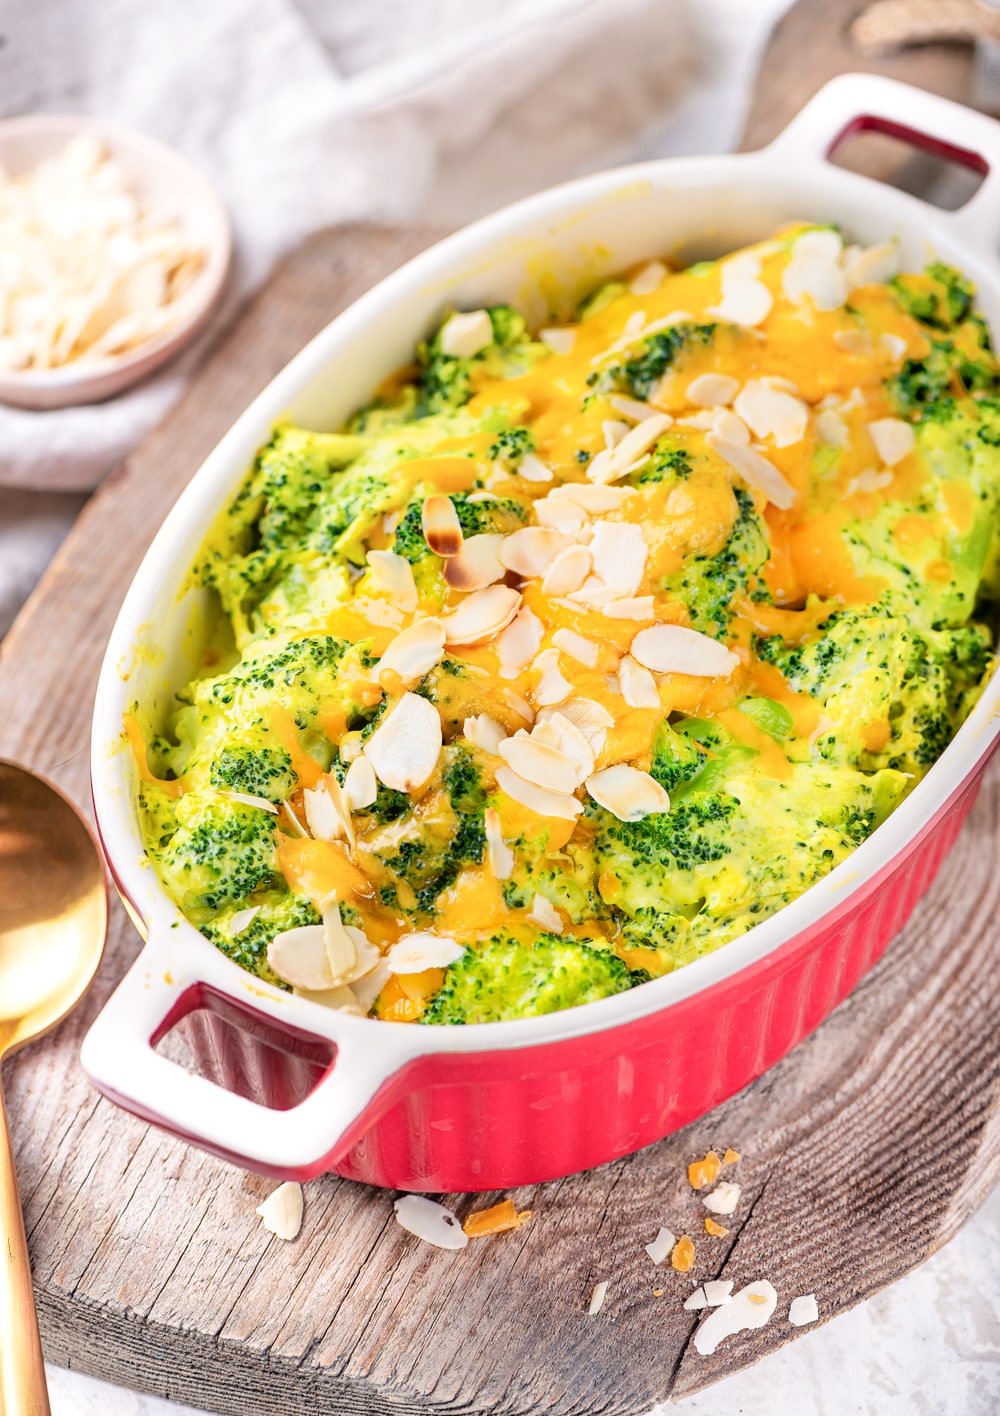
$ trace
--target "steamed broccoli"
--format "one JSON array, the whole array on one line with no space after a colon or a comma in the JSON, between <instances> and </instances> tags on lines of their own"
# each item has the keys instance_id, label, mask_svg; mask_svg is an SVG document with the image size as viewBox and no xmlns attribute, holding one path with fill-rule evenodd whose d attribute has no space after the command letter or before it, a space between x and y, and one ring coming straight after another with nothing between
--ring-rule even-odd
<instances>
[{"instance_id":1,"label":"steamed broccoli","mask_svg":"<svg viewBox=\"0 0 1000 1416\"><path fill-rule=\"evenodd\" d=\"M515 467L527 453L535 451L536 439L531 430L521 425L501 430L488 450L487 456L492 461L499 461L509 468Z\"/></svg>"},{"instance_id":2,"label":"steamed broccoli","mask_svg":"<svg viewBox=\"0 0 1000 1416\"><path fill-rule=\"evenodd\" d=\"M642 485L671 480L679 481L688 478L692 471L692 463L690 454L687 450L660 443L654 447L650 461L644 465L637 477L637 484Z\"/></svg>"},{"instance_id":3,"label":"steamed broccoli","mask_svg":"<svg viewBox=\"0 0 1000 1416\"><path fill-rule=\"evenodd\" d=\"M296 785L297 779L293 770L289 754L283 749L265 746L256 749L246 744L227 744L212 761L210 768L210 782L213 787L258 796L278 803L286 799Z\"/></svg>"},{"instance_id":4,"label":"steamed broccoli","mask_svg":"<svg viewBox=\"0 0 1000 1416\"><path fill-rule=\"evenodd\" d=\"M296 927L321 923L320 915L308 900L276 886L254 905L256 912L247 920L245 907L226 909L202 927L202 933L223 952L241 966L265 980L287 989L289 985L275 976L267 963L266 953L268 945L277 934Z\"/></svg>"},{"instance_id":5,"label":"steamed broccoli","mask_svg":"<svg viewBox=\"0 0 1000 1416\"><path fill-rule=\"evenodd\" d=\"M261 808L189 791L177 801L171 828L168 823L166 836L147 843L169 890L184 911L199 924L224 907L244 904L255 891L272 885L276 879L274 816Z\"/></svg>"},{"instance_id":6,"label":"steamed broccoli","mask_svg":"<svg viewBox=\"0 0 1000 1416\"><path fill-rule=\"evenodd\" d=\"M903 274L890 281L900 307L926 327L931 350L923 359L908 359L886 385L897 409L904 416L925 416L946 399L967 394L988 395L1000 392L1000 369L992 349L989 330L981 316L973 311L974 287L954 269L940 262L929 265L923 274Z\"/></svg>"},{"instance_id":7,"label":"steamed broccoli","mask_svg":"<svg viewBox=\"0 0 1000 1416\"><path fill-rule=\"evenodd\" d=\"M663 589L683 601L689 608L692 626L702 632L717 636L726 632L733 617L732 600L737 593L749 593L751 580L770 557L770 543L766 527L750 492L737 486L734 490L738 512L725 546L714 556L688 556L680 570L663 579Z\"/></svg>"},{"instance_id":8,"label":"steamed broccoli","mask_svg":"<svg viewBox=\"0 0 1000 1416\"><path fill-rule=\"evenodd\" d=\"M526 523L529 511L521 502L508 498L493 498L482 501L470 501L467 493L455 493L450 498L455 508L464 537L493 532L508 534ZM395 531L392 550L414 565L432 554L423 535L422 512L426 489L420 488L413 497Z\"/></svg>"},{"instance_id":9,"label":"steamed broccoli","mask_svg":"<svg viewBox=\"0 0 1000 1416\"><path fill-rule=\"evenodd\" d=\"M500 304L488 308L493 334L492 342L472 357L459 357L446 354L441 350L441 333L448 323L446 319L431 341L418 346L419 375L418 380L418 417L464 406L472 395L472 373L479 368L488 375L510 378L526 372L538 358L548 354L547 346L530 340L524 318L512 306Z\"/></svg>"},{"instance_id":10,"label":"steamed broccoli","mask_svg":"<svg viewBox=\"0 0 1000 1416\"><path fill-rule=\"evenodd\" d=\"M329 697L334 685L340 663L349 647L346 641L327 635L313 635L296 640L273 652L260 651L246 658L229 673L200 681L195 685L191 696L196 703L208 702L218 706L233 706L246 713L265 708L273 701L274 690L305 690L313 702Z\"/></svg>"},{"instance_id":11,"label":"steamed broccoli","mask_svg":"<svg viewBox=\"0 0 1000 1416\"><path fill-rule=\"evenodd\" d=\"M942 262L928 264L923 274L905 273L897 276L889 282L899 304L913 318L934 328L946 331L963 322L971 312L975 293L975 287L955 269Z\"/></svg>"},{"instance_id":12,"label":"steamed broccoli","mask_svg":"<svg viewBox=\"0 0 1000 1416\"><path fill-rule=\"evenodd\" d=\"M618 361L592 373L588 378L588 383L602 393L623 392L644 400L651 394L662 377L685 350L695 345L707 345L712 341L716 328L714 323L700 324L682 322L641 339L640 351L635 356Z\"/></svg>"},{"instance_id":13,"label":"steamed broccoli","mask_svg":"<svg viewBox=\"0 0 1000 1416\"><path fill-rule=\"evenodd\" d=\"M623 960L586 940L541 933L530 947L504 934L492 936L482 947L471 948L447 970L444 986L428 1005L420 1019L422 1024L466 1024L536 1016L587 1003L627 990L635 982Z\"/></svg>"}]
</instances>

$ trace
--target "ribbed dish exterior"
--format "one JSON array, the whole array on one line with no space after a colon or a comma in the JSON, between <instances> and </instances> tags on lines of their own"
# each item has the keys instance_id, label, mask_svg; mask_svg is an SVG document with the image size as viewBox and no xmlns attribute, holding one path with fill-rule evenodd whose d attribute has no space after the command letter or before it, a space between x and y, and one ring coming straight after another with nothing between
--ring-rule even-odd
<instances>
[{"instance_id":1,"label":"ribbed dish exterior","mask_svg":"<svg viewBox=\"0 0 1000 1416\"><path fill-rule=\"evenodd\" d=\"M772 1067L821 1023L876 963L931 884L977 794L985 761L938 817L842 908L831 911L769 955L724 981L645 1018L546 1046L426 1057L413 1062L387 1084L346 1139L346 1148L328 1157L329 1169L348 1178L389 1188L437 1192L491 1190L545 1181L611 1161L655 1142L707 1113ZM326 1069L323 1051L300 1034L280 1036L271 1025L251 1029L208 991L183 1025L202 1074L231 1090L281 1110L302 1101Z\"/></svg>"}]
</instances>

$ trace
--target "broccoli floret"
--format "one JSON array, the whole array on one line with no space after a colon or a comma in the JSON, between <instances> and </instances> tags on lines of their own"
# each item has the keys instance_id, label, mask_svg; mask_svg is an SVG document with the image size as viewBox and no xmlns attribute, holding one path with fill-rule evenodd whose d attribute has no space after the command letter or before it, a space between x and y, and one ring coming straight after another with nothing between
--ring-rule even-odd
<instances>
[{"instance_id":1,"label":"broccoli floret","mask_svg":"<svg viewBox=\"0 0 1000 1416\"><path fill-rule=\"evenodd\" d=\"M889 282L901 307L916 320L937 329L948 331L964 321L971 312L975 295L975 287L956 270L941 261L927 265L924 274L901 274Z\"/></svg>"},{"instance_id":2,"label":"broccoli floret","mask_svg":"<svg viewBox=\"0 0 1000 1416\"><path fill-rule=\"evenodd\" d=\"M447 323L446 319L432 340L418 347L418 362L421 367L418 382L418 416L459 408L467 403L472 393L471 377L475 369L482 368L485 373L501 377L513 377L528 370L537 359L549 352L545 345L530 341L523 316L510 305L496 305L488 308L493 334L492 342L472 357L459 357L446 354L441 350L441 334Z\"/></svg>"},{"instance_id":3,"label":"broccoli floret","mask_svg":"<svg viewBox=\"0 0 1000 1416\"><path fill-rule=\"evenodd\" d=\"M680 725L672 725L665 718L659 726L653 739L651 773L669 793L673 793L678 786L694 777L706 763L706 756L698 747L695 737L678 729Z\"/></svg>"},{"instance_id":4,"label":"broccoli floret","mask_svg":"<svg viewBox=\"0 0 1000 1416\"><path fill-rule=\"evenodd\" d=\"M216 788L251 794L278 803L286 799L295 787L297 780L289 755L284 749L267 747L254 748L240 744L227 746L213 759L210 769L210 784Z\"/></svg>"},{"instance_id":5,"label":"broccoli floret","mask_svg":"<svg viewBox=\"0 0 1000 1416\"><path fill-rule=\"evenodd\" d=\"M488 449L487 455L490 460L502 462L508 468L514 468L522 459L526 453L535 451L536 441L534 434L527 427L519 426L502 430Z\"/></svg>"},{"instance_id":6,"label":"broccoli floret","mask_svg":"<svg viewBox=\"0 0 1000 1416\"><path fill-rule=\"evenodd\" d=\"M713 323L699 324L683 322L649 336L641 341L639 351L636 355L595 371L588 378L588 383L602 393L624 392L640 399L646 399L666 372L677 360L681 353L692 346L710 344L717 326Z\"/></svg>"},{"instance_id":7,"label":"broccoli floret","mask_svg":"<svg viewBox=\"0 0 1000 1416\"><path fill-rule=\"evenodd\" d=\"M276 935L292 928L321 922L320 915L307 899L289 892L274 890L261 902L250 920L246 921L244 908L225 910L202 927L202 933L223 952L241 966L265 980L287 990L290 986L275 975L268 965L266 955L267 947Z\"/></svg>"},{"instance_id":8,"label":"broccoli floret","mask_svg":"<svg viewBox=\"0 0 1000 1416\"><path fill-rule=\"evenodd\" d=\"M581 322L599 314L617 299L628 292L628 284L619 280L611 280L600 285L577 305L574 315L575 321Z\"/></svg>"},{"instance_id":9,"label":"broccoli floret","mask_svg":"<svg viewBox=\"0 0 1000 1416\"><path fill-rule=\"evenodd\" d=\"M635 981L624 962L614 953L595 947L591 941L541 933L530 946L505 935L492 936L481 948L471 948L447 970L444 986L428 1005L420 1019L422 1024L467 1024L536 1016L591 1002L629 989Z\"/></svg>"},{"instance_id":10,"label":"broccoli floret","mask_svg":"<svg viewBox=\"0 0 1000 1416\"><path fill-rule=\"evenodd\" d=\"M690 476L693 469L690 453L684 449L671 447L662 443L654 448L650 462L643 467L637 478L638 485L659 483L665 480L683 480Z\"/></svg>"},{"instance_id":11,"label":"broccoli floret","mask_svg":"<svg viewBox=\"0 0 1000 1416\"><path fill-rule=\"evenodd\" d=\"M261 808L192 792L181 797L177 803L171 830L149 845L165 883L180 907L198 923L225 907L244 904L255 891L272 886L277 878L274 815Z\"/></svg>"},{"instance_id":12,"label":"broccoli floret","mask_svg":"<svg viewBox=\"0 0 1000 1416\"><path fill-rule=\"evenodd\" d=\"M904 415L925 417L936 412L935 406L962 394L995 395L1000 387L1000 372L992 348L989 330L982 317L973 311L974 286L952 268L940 262L929 265L923 275L903 274L890 283L902 308L930 330L946 337L930 337L931 351L924 359L907 359L899 373L885 383L898 411Z\"/></svg>"},{"instance_id":13,"label":"broccoli floret","mask_svg":"<svg viewBox=\"0 0 1000 1416\"><path fill-rule=\"evenodd\" d=\"M275 689L305 689L314 702L329 697L342 659L349 647L347 641L326 635L300 638L272 653L259 652L241 662L231 673L198 682L193 694L195 701L207 701L220 706L236 705L250 711L260 700L268 700Z\"/></svg>"},{"instance_id":14,"label":"broccoli floret","mask_svg":"<svg viewBox=\"0 0 1000 1416\"><path fill-rule=\"evenodd\" d=\"M725 546L714 556L693 556L686 559L681 569L664 579L662 588L684 602L688 608L693 626L701 632L717 636L726 632L733 618L732 599L738 593L749 593L751 580L770 557L770 545L765 522L756 509L752 495L744 488L734 488L737 514Z\"/></svg>"},{"instance_id":15,"label":"broccoli floret","mask_svg":"<svg viewBox=\"0 0 1000 1416\"><path fill-rule=\"evenodd\" d=\"M470 501L467 494L461 493L450 496L465 537L491 532L509 533L526 523L528 515L526 507L511 498L493 498L482 501ZM432 554L423 535L422 516L424 493L420 492L409 504L395 531L392 550L414 565Z\"/></svg>"}]
</instances>

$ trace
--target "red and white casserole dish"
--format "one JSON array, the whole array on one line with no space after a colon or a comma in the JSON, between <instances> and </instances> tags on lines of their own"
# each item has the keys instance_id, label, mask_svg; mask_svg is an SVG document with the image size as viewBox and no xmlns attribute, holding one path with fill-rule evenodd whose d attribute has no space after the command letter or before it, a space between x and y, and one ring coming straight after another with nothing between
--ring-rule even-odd
<instances>
[{"instance_id":1,"label":"red and white casserole dish","mask_svg":"<svg viewBox=\"0 0 1000 1416\"><path fill-rule=\"evenodd\" d=\"M411 1190L469 1191L544 1181L621 1157L693 1121L762 1074L823 1021L881 955L931 882L971 805L1000 731L1000 676L995 676L972 715L925 779L865 844L799 899L728 945L673 974L605 1000L539 1018L457 1027L387 1023L336 1013L263 983L231 962L181 917L144 855L135 801L137 774L122 734L122 715L137 700L157 723L170 711L173 687L191 677L205 614L204 594L183 585L209 523L235 490L275 419L286 414L307 428L335 429L410 352L449 306L471 308L506 299L540 320L554 281L571 297L627 265L662 254L684 261L728 252L794 219L840 223L848 238L868 244L898 236L905 269L920 269L932 255L953 263L976 282L984 315L1000 331L1000 269L992 251L1000 228L1000 124L964 108L891 81L847 75L828 85L768 149L745 155L659 161L591 176L516 204L446 240L385 280L320 333L249 407L203 465L160 529L130 589L112 635L99 683L93 733L93 787L100 833L118 886L148 942L84 1041L83 1064L100 1091L139 1116L231 1161L279 1178L304 1179L327 1169L360 1181ZM977 169L985 180L966 207L952 214L829 164L825 158L843 135L863 127L889 132ZM181 1019L203 1075L194 1075L154 1049Z\"/></svg>"}]
</instances>

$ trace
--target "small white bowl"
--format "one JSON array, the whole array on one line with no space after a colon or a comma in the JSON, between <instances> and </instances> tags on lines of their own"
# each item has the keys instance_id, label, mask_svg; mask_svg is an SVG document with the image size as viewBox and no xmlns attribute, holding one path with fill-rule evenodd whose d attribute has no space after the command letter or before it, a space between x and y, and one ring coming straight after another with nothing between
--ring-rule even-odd
<instances>
[{"instance_id":1,"label":"small white bowl","mask_svg":"<svg viewBox=\"0 0 1000 1416\"><path fill-rule=\"evenodd\" d=\"M231 258L231 228L223 203L205 176L191 163L167 146L141 133L87 116L40 114L0 121L0 163L10 175L24 174L60 152L71 139L82 133L92 134L120 165L143 208L180 224L205 257L203 265L181 298L184 310L170 327L133 349L88 365L71 363L48 370L0 370L0 403L39 410L96 402L112 397L144 378L177 354L203 327L222 292Z\"/></svg>"}]
</instances>

